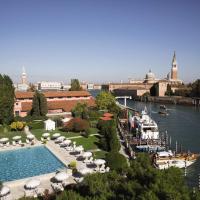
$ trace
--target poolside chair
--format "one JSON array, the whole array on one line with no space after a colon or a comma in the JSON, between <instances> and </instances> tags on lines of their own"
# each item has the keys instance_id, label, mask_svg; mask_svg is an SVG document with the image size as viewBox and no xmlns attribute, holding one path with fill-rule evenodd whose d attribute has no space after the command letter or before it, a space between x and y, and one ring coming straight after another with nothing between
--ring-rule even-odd
<instances>
[{"instance_id":1,"label":"poolside chair","mask_svg":"<svg viewBox=\"0 0 200 200\"><path fill-rule=\"evenodd\" d=\"M64 148L68 151L73 151L73 147L72 146L68 146Z\"/></svg>"},{"instance_id":2,"label":"poolside chair","mask_svg":"<svg viewBox=\"0 0 200 200\"><path fill-rule=\"evenodd\" d=\"M64 189L61 183L52 183L51 185L53 189L55 192L59 192L64 191Z\"/></svg>"},{"instance_id":3,"label":"poolside chair","mask_svg":"<svg viewBox=\"0 0 200 200\"><path fill-rule=\"evenodd\" d=\"M22 143L22 141L20 139L18 143L20 146Z\"/></svg>"},{"instance_id":4,"label":"poolside chair","mask_svg":"<svg viewBox=\"0 0 200 200\"><path fill-rule=\"evenodd\" d=\"M44 138L42 136L41 138L41 142L44 142Z\"/></svg>"},{"instance_id":5,"label":"poolside chair","mask_svg":"<svg viewBox=\"0 0 200 200\"><path fill-rule=\"evenodd\" d=\"M4 146L1 142L0 145L0 147L3 147Z\"/></svg>"},{"instance_id":6,"label":"poolside chair","mask_svg":"<svg viewBox=\"0 0 200 200\"><path fill-rule=\"evenodd\" d=\"M16 146L16 142L14 141L12 141L12 145L15 146Z\"/></svg>"},{"instance_id":7,"label":"poolside chair","mask_svg":"<svg viewBox=\"0 0 200 200\"><path fill-rule=\"evenodd\" d=\"M47 137L47 140L50 141L50 137Z\"/></svg>"},{"instance_id":8,"label":"poolside chair","mask_svg":"<svg viewBox=\"0 0 200 200\"><path fill-rule=\"evenodd\" d=\"M37 192L36 194L35 190L31 189L32 190L24 190L24 193L25 197L32 197L36 198L37 196Z\"/></svg>"},{"instance_id":9,"label":"poolside chair","mask_svg":"<svg viewBox=\"0 0 200 200\"><path fill-rule=\"evenodd\" d=\"M6 146L9 147L10 143L8 142L7 141Z\"/></svg>"}]
</instances>

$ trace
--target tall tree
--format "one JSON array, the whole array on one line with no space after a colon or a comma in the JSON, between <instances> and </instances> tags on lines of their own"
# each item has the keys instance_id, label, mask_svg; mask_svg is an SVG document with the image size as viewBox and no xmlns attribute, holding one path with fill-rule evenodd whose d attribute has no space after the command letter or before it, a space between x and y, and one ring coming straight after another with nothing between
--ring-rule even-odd
<instances>
[{"instance_id":1,"label":"tall tree","mask_svg":"<svg viewBox=\"0 0 200 200\"><path fill-rule=\"evenodd\" d=\"M47 103L46 97L43 95L45 94L39 93L39 100L40 114L42 116L46 116L47 112L48 112Z\"/></svg>"},{"instance_id":2,"label":"tall tree","mask_svg":"<svg viewBox=\"0 0 200 200\"><path fill-rule=\"evenodd\" d=\"M102 92L97 95L96 100L96 104L98 108L102 110L109 109L111 105L115 104L115 97L109 92L102 91Z\"/></svg>"},{"instance_id":3,"label":"tall tree","mask_svg":"<svg viewBox=\"0 0 200 200\"><path fill-rule=\"evenodd\" d=\"M78 79L71 79L71 86L70 91L81 91L82 89L82 87L81 87Z\"/></svg>"},{"instance_id":4,"label":"tall tree","mask_svg":"<svg viewBox=\"0 0 200 200\"><path fill-rule=\"evenodd\" d=\"M197 79L193 84L192 82L191 88L192 86L191 96L196 97L200 97L200 79Z\"/></svg>"},{"instance_id":5,"label":"tall tree","mask_svg":"<svg viewBox=\"0 0 200 200\"><path fill-rule=\"evenodd\" d=\"M14 115L14 96L15 98L13 83L9 76L0 74L0 123L5 124L9 124L13 121Z\"/></svg>"},{"instance_id":6,"label":"tall tree","mask_svg":"<svg viewBox=\"0 0 200 200\"><path fill-rule=\"evenodd\" d=\"M36 91L33 98L31 113L29 113L33 116L46 116L48 108L47 107L47 101L45 96L41 93L37 91Z\"/></svg>"},{"instance_id":7,"label":"tall tree","mask_svg":"<svg viewBox=\"0 0 200 200\"><path fill-rule=\"evenodd\" d=\"M40 109L38 95L39 97L39 93L40 92L36 91L33 97L32 105L31 114L33 116L40 116Z\"/></svg>"}]
</instances>

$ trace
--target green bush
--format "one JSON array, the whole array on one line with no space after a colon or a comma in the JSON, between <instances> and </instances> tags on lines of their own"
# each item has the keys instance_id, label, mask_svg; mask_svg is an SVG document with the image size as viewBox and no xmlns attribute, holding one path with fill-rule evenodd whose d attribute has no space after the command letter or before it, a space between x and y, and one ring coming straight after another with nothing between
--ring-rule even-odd
<instances>
[{"instance_id":1,"label":"green bush","mask_svg":"<svg viewBox=\"0 0 200 200\"><path fill-rule=\"evenodd\" d=\"M69 165L70 168L72 169L76 169L77 165L76 161L71 161Z\"/></svg>"},{"instance_id":2,"label":"green bush","mask_svg":"<svg viewBox=\"0 0 200 200\"><path fill-rule=\"evenodd\" d=\"M115 151L110 151L112 152L109 152L106 156L107 165L113 170L115 170L119 172L123 172L127 167L128 169L128 166L126 158L121 154Z\"/></svg>"}]
</instances>

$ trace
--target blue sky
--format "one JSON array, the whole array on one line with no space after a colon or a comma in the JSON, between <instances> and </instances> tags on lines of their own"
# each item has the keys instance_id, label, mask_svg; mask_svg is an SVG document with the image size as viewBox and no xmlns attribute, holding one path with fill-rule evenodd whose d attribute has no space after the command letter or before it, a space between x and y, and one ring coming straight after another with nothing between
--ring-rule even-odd
<instances>
[{"instance_id":1,"label":"blue sky","mask_svg":"<svg viewBox=\"0 0 200 200\"><path fill-rule=\"evenodd\" d=\"M73 78L77 78L83 81L101 82L122 80L127 81L129 77L142 79L151 67L157 78L165 77L169 71L174 50L176 50L178 65L179 63L179 78L187 82L200 78L200 0L194 0L106 0L0 0L0 73L9 74L15 82L19 82L23 64L28 74L29 81L34 82L42 80L62 81L66 82Z\"/></svg>"}]
</instances>

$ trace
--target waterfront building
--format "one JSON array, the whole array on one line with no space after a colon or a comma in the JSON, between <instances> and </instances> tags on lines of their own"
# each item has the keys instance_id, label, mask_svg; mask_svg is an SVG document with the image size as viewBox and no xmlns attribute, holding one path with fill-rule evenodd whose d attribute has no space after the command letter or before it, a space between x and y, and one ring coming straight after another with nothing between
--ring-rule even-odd
<instances>
[{"instance_id":1,"label":"waterfront building","mask_svg":"<svg viewBox=\"0 0 200 200\"><path fill-rule=\"evenodd\" d=\"M128 83L111 83L102 85L103 89L105 89L115 93L116 91L118 96L122 92L123 94L124 95L128 95L134 97L142 96L142 95L146 93L150 93L150 89L155 83L157 97L158 96L165 96L166 91L167 89L167 85L170 85L173 92L181 87L182 87L182 82L178 77L178 66L175 51L173 57L172 61L171 74L169 73L167 74L167 78L162 78L160 79L156 77L154 73L153 73L150 69L143 80L138 80L130 79Z\"/></svg>"},{"instance_id":2,"label":"waterfront building","mask_svg":"<svg viewBox=\"0 0 200 200\"><path fill-rule=\"evenodd\" d=\"M101 90L102 89L102 85L100 84L94 84L94 90Z\"/></svg>"},{"instance_id":3,"label":"waterfront building","mask_svg":"<svg viewBox=\"0 0 200 200\"><path fill-rule=\"evenodd\" d=\"M93 90L94 88L94 84L92 83L88 83L87 86L88 91L89 90Z\"/></svg>"},{"instance_id":4,"label":"waterfront building","mask_svg":"<svg viewBox=\"0 0 200 200\"><path fill-rule=\"evenodd\" d=\"M46 81L42 81L40 82L39 82L37 87L39 91L40 90L42 91L49 90L61 90L62 86L62 83L60 82L56 82Z\"/></svg>"},{"instance_id":5,"label":"waterfront building","mask_svg":"<svg viewBox=\"0 0 200 200\"><path fill-rule=\"evenodd\" d=\"M47 116L57 115L61 115L65 116L71 114L71 110L75 107L77 103L87 103L89 107L90 106L94 106L95 103L94 99L89 92L85 91L44 91L43 93L47 100L48 113ZM14 113L15 116L19 116L24 117L31 111L34 92L15 92L15 96Z\"/></svg>"}]
</instances>

